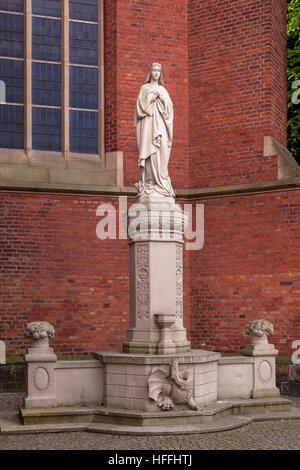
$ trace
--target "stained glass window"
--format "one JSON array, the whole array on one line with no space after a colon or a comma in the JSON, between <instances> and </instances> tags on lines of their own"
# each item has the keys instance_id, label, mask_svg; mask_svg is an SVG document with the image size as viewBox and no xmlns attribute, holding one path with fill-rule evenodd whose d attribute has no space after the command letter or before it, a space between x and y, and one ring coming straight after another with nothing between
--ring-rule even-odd
<instances>
[{"instance_id":1,"label":"stained glass window","mask_svg":"<svg viewBox=\"0 0 300 470\"><path fill-rule=\"evenodd\" d=\"M98 18L99 0L69 0L69 7L64 11L62 0L30 0L25 10L25 0L0 0L0 84L1 88L0 119L0 148L24 148L24 121L26 125L26 136L32 132L32 149L51 151L61 151L67 147L66 137L70 136L69 146L70 152L81 153L98 153L98 111L99 105L98 90L99 86L98 53ZM67 54L63 46L63 24L69 21L69 48ZM26 52L24 48L24 38L28 37L24 32L24 17L28 18L25 24L31 24L32 30L31 41L25 42ZM69 103L62 94L63 89L63 84L69 76ZM62 117L67 113L69 118L63 127L67 131L62 134ZM68 76L66 67L62 68L62 59L65 64L69 62ZM30 144L31 140L28 136L26 147ZM69 10L69 19L65 14Z\"/></svg>"},{"instance_id":2,"label":"stained glass window","mask_svg":"<svg viewBox=\"0 0 300 470\"><path fill-rule=\"evenodd\" d=\"M48 16L60 18L61 16L61 1L59 0L32 0L32 13L36 15Z\"/></svg>"},{"instance_id":3,"label":"stained glass window","mask_svg":"<svg viewBox=\"0 0 300 470\"><path fill-rule=\"evenodd\" d=\"M98 114L95 112L82 111L78 111L70 110L70 151L78 153L92 153L96 154L98 150L97 145Z\"/></svg>"},{"instance_id":4,"label":"stained glass window","mask_svg":"<svg viewBox=\"0 0 300 470\"><path fill-rule=\"evenodd\" d=\"M23 106L14 106L2 104L0 106L0 148L7 148L20 149L24 148L24 110Z\"/></svg>"},{"instance_id":5,"label":"stained glass window","mask_svg":"<svg viewBox=\"0 0 300 470\"><path fill-rule=\"evenodd\" d=\"M98 5L97 7L98 1L96 0L70 0L69 6L70 14L70 19L74 19L81 20L97 22L98 18Z\"/></svg>"},{"instance_id":6,"label":"stained glass window","mask_svg":"<svg viewBox=\"0 0 300 470\"><path fill-rule=\"evenodd\" d=\"M32 17L32 59L36 60L53 61L61 61L61 22L60 20L36 17Z\"/></svg>"},{"instance_id":7,"label":"stained glass window","mask_svg":"<svg viewBox=\"0 0 300 470\"><path fill-rule=\"evenodd\" d=\"M32 104L55 106L61 106L61 65L48 63L32 62Z\"/></svg>"},{"instance_id":8,"label":"stained glass window","mask_svg":"<svg viewBox=\"0 0 300 470\"><path fill-rule=\"evenodd\" d=\"M98 69L94 68L80 67L70 66L70 107L73 108L98 109L98 100L97 96L98 92Z\"/></svg>"},{"instance_id":9,"label":"stained glass window","mask_svg":"<svg viewBox=\"0 0 300 470\"><path fill-rule=\"evenodd\" d=\"M53 151L61 151L61 111L58 109L32 107L32 140L33 148L35 149Z\"/></svg>"},{"instance_id":10,"label":"stained glass window","mask_svg":"<svg viewBox=\"0 0 300 470\"><path fill-rule=\"evenodd\" d=\"M0 56L19 58L23 58L24 52L23 44L24 42L23 15L16 15L12 14L0 13Z\"/></svg>"},{"instance_id":11,"label":"stained glass window","mask_svg":"<svg viewBox=\"0 0 300 470\"><path fill-rule=\"evenodd\" d=\"M97 65L98 61L97 52L97 40L98 30L97 25L76 22L70 21L70 63L74 64Z\"/></svg>"},{"instance_id":12,"label":"stained glass window","mask_svg":"<svg viewBox=\"0 0 300 470\"><path fill-rule=\"evenodd\" d=\"M0 0L0 9L9 13L0 13L0 57L0 79L2 83L2 101L0 105L0 147L5 148L12 148L19 149L24 148L24 108L23 103L24 99L24 27L23 6L23 1L8 1ZM22 104L17 106L14 103Z\"/></svg>"},{"instance_id":13,"label":"stained glass window","mask_svg":"<svg viewBox=\"0 0 300 470\"><path fill-rule=\"evenodd\" d=\"M0 79L5 82L6 88L6 102L11 103L23 103L24 99L24 66L23 61L6 59L0 59Z\"/></svg>"},{"instance_id":14,"label":"stained glass window","mask_svg":"<svg viewBox=\"0 0 300 470\"><path fill-rule=\"evenodd\" d=\"M24 0L0 0L0 10L4 11L19 12L23 13L24 9Z\"/></svg>"}]
</instances>

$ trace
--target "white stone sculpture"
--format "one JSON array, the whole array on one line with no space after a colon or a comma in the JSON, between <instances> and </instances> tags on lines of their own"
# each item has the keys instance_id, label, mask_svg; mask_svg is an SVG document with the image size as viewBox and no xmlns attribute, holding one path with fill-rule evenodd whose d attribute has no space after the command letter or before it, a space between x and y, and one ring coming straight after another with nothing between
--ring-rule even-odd
<instances>
[{"instance_id":1,"label":"white stone sculpture","mask_svg":"<svg viewBox=\"0 0 300 470\"><path fill-rule=\"evenodd\" d=\"M55 333L54 327L47 322L41 321L36 321L28 324L23 335L31 339L31 344L25 359L27 363L27 395L25 399L25 408L51 407L56 406L56 395L55 374L54 370L57 357L53 352L53 349L49 347L49 338L53 338Z\"/></svg>"},{"instance_id":2,"label":"white stone sculpture","mask_svg":"<svg viewBox=\"0 0 300 470\"><path fill-rule=\"evenodd\" d=\"M245 355L255 356L270 355L274 355L278 354L278 353L273 344L268 343L268 336L273 334L274 330L272 323L268 321L263 319L251 321L245 327L246 334L251 336L251 343L247 344L241 352Z\"/></svg>"},{"instance_id":3,"label":"white stone sculpture","mask_svg":"<svg viewBox=\"0 0 300 470\"><path fill-rule=\"evenodd\" d=\"M53 338L55 333L54 327L50 323L41 321L32 322L27 325L24 335L31 339L31 348L49 348L49 338Z\"/></svg>"},{"instance_id":4,"label":"white stone sculpture","mask_svg":"<svg viewBox=\"0 0 300 470\"><path fill-rule=\"evenodd\" d=\"M147 77L139 92L136 103L134 118L139 156L139 179L136 185L138 192L138 200L141 202L147 198L161 200L167 197L171 203L175 195L171 183L168 173L168 165L172 143L173 133L173 104L163 82L161 65L157 63L152 63L149 68L149 72Z\"/></svg>"},{"instance_id":5,"label":"white stone sculpture","mask_svg":"<svg viewBox=\"0 0 300 470\"><path fill-rule=\"evenodd\" d=\"M193 384L188 369L180 370L179 368L178 361L174 359L169 366L162 366L153 368L148 378L149 398L155 401L160 408L164 411L167 411L173 408L175 404L186 404L193 410L199 411L202 407L196 403L192 396L193 390Z\"/></svg>"},{"instance_id":6,"label":"white stone sculpture","mask_svg":"<svg viewBox=\"0 0 300 470\"><path fill-rule=\"evenodd\" d=\"M0 364L6 364L6 349L4 341L1 341L0 339Z\"/></svg>"},{"instance_id":7,"label":"white stone sculpture","mask_svg":"<svg viewBox=\"0 0 300 470\"><path fill-rule=\"evenodd\" d=\"M266 320L262 319L258 320L251 321L247 324L245 329L247 335L251 335L251 344L256 345L263 345L268 344L268 340L267 336L272 335L274 331L273 324Z\"/></svg>"},{"instance_id":8,"label":"white stone sculpture","mask_svg":"<svg viewBox=\"0 0 300 470\"><path fill-rule=\"evenodd\" d=\"M246 334L251 335L251 343L246 345L242 352L245 356L251 356L254 358L253 365L253 389L251 393L251 398L256 398L279 397L279 389L276 387L275 358L278 353L274 345L268 342L268 336L273 334L274 330L272 323L263 319L250 321L246 326Z\"/></svg>"}]
</instances>

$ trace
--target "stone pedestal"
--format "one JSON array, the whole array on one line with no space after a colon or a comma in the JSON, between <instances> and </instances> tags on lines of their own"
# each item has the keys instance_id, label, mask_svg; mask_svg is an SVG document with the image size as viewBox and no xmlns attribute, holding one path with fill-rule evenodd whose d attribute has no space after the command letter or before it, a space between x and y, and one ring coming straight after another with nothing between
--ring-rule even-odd
<instances>
[{"instance_id":1,"label":"stone pedestal","mask_svg":"<svg viewBox=\"0 0 300 470\"><path fill-rule=\"evenodd\" d=\"M276 386L276 369L275 358L278 353L273 344L268 343L268 335L273 334L273 325L269 322L265 320L256 320L249 323L246 327L246 333L251 335L251 343L246 345L242 352L245 356L251 356L254 358L253 381L253 385L252 398L260 398L277 397L280 395L280 391Z\"/></svg>"},{"instance_id":2,"label":"stone pedestal","mask_svg":"<svg viewBox=\"0 0 300 470\"><path fill-rule=\"evenodd\" d=\"M217 400L217 364L220 354L201 350L191 351L183 323L183 261L182 257L183 233L188 217L172 199L160 196L147 198L145 194L136 205L132 206L128 214L128 231L130 239L130 325L127 331L127 337L123 345L123 352L100 352L95 354L103 366L104 392L104 405L108 410L115 409L119 412L123 410L150 412L190 410L198 411ZM162 418L167 415L163 413Z\"/></svg>"},{"instance_id":3,"label":"stone pedestal","mask_svg":"<svg viewBox=\"0 0 300 470\"><path fill-rule=\"evenodd\" d=\"M28 353L25 357L27 364L27 396L25 399L25 408L50 407L56 406L56 392L54 368L57 358L52 348L29 348Z\"/></svg>"},{"instance_id":4,"label":"stone pedestal","mask_svg":"<svg viewBox=\"0 0 300 470\"><path fill-rule=\"evenodd\" d=\"M104 397L104 407L129 410L156 411L167 409L162 406L167 400L172 402L174 411L201 409L205 406L217 400L217 363L221 356L219 353L197 350L191 350L190 352L182 354L165 355L151 354L127 354L110 351L99 352L94 354L103 365ZM172 367L176 361L178 365L179 380L174 376ZM189 396L184 396L188 388ZM177 386L183 382L183 388Z\"/></svg>"},{"instance_id":5,"label":"stone pedestal","mask_svg":"<svg viewBox=\"0 0 300 470\"><path fill-rule=\"evenodd\" d=\"M151 203L147 204L135 204L128 213L128 231L130 238L130 326L127 332L127 337L123 345L123 353L154 354L160 352L167 354L190 351L190 343L186 337L186 331L183 325L183 266L182 255L183 233L188 216L176 204L166 204ZM167 327L168 331L167 336L161 321L156 320L164 318L173 318L173 322Z\"/></svg>"},{"instance_id":6,"label":"stone pedestal","mask_svg":"<svg viewBox=\"0 0 300 470\"><path fill-rule=\"evenodd\" d=\"M25 408L53 407L57 405L56 398L56 392L54 366L58 357L53 353L53 349L49 347L49 338L53 338L55 333L54 327L47 322L32 322L27 325L25 332L25 336L31 339L31 348L28 349L28 353L25 357L27 364L27 395L25 399Z\"/></svg>"}]
</instances>

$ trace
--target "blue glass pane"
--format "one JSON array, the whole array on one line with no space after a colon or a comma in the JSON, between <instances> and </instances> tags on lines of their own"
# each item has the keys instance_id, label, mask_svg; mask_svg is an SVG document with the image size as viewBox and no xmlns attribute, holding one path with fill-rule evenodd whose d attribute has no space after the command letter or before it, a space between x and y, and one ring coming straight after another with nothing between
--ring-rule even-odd
<instances>
[{"instance_id":1,"label":"blue glass pane","mask_svg":"<svg viewBox=\"0 0 300 470\"><path fill-rule=\"evenodd\" d=\"M70 63L74 64L97 65L98 63L97 50L97 46L98 38L97 40L98 29L97 25L93 25L84 23L70 22Z\"/></svg>"},{"instance_id":2,"label":"blue glass pane","mask_svg":"<svg viewBox=\"0 0 300 470\"><path fill-rule=\"evenodd\" d=\"M98 22L98 0L70 0L69 7L69 15L71 19L74 19Z\"/></svg>"},{"instance_id":3,"label":"blue glass pane","mask_svg":"<svg viewBox=\"0 0 300 470\"><path fill-rule=\"evenodd\" d=\"M55 61L59 62L61 59L61 24L60 20L56 20L43 18L33 17L32 20L32 58L36 60L42 60Z\"/></svg>"},{"instance_id":4,"label":"blue glass pane","mask_svg":"<svg viewBox=\"0 0 300 470\"><path fill-rule=\"evenodd\" d=\"M83 67L70 66L70 107L90 109L97 109L98 105L97 91L98 89L98 69Z\"/></svg>"},{"instance_id":5,"label":"blue glass pane","mask_svg":"<svg viewBox=\"0 0 300 470\"><path fill-rule=\"evenodd\" d=\"M0 56L10 57L23 58L23 44L24 40L23 35L23 15L12 15L4 13L0 13Z\"/></svg>"},{"instance_id":6,"label":"blue glass pane","mask_svg":"<svg viewBox=\"0 0 300 470\"><path fill-rule=\"evenodd\" d=\"M6 91L6 102L13 103L24 103L24 89L23 85L24 67L23 61L19 61L11 60L0 59L0 80L5 81Z\"/></svg>"},{"instance_id":7,"label":"blue glass pane","mask_svg":"<svg viewBox=\"0 0 300 470\"><path fill-rule=\"evenodd\" d=\"M98 131L98 112L78 111L70 111L70 151L76 153L90 153L94 154L98 153L98 145L97 141Z\"/></svg>"},{"instance_id":8,"label":"blue glass pane","mask_svg":"<svg viewBox=\"0 0 300 470\"><path fill-rule=\"evenodd\" d=\"M24 149L24 107L20 106L0 105L0 148L5 148Z\"/></svg>"},{"instance_id":9,"label":"blue glass pane","mask_svg":"<svg viewBox=\"0 0 300 470\"><path fill-rule=\"evenodd\" d=\"M50 16L57 17L61 18L61 1L59 0L32 0L32 13L38 15Z\"/></svg>"},{"instance_id":10,"label":"blue glass pane","mask_svg":"<svg viewBox=\"0 0 300 470\"><path fill-rule=\"evenodd\" d=\"M32 107L32 143L33 149L53 151L61 151L61 109L41 108Z\"/></svg>"},{"instance_id":11,"label":"blue glass pane","mask_svg":"<svg viewBox=\"0 0 300 470\"><path fill-rule=\"evenodd\" d=\"M24 10L24 0L0 0L0 10L16 12L23 12Z\"/></svg>"},{"instance_id":12,"label":"blue glass pane","mask_svg":"<svg viewBox=\"0 0 300 470\"><path fill-rule=\"evenodd\" d=\"M54 64L32 62L32 103L35 104L55 106L61 106L61 66Z\"/></svg>"}]
</instances>

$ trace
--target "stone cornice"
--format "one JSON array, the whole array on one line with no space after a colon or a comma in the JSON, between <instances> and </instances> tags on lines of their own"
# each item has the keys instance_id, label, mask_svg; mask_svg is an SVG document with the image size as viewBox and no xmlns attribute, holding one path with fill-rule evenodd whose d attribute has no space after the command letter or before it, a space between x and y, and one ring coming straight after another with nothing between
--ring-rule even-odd
<instances>
[{"instance_id":1,"label":"stone cornice","mask_svg":"<svg viewBox=\"0 0 300 470\"><path fill-rule=\"evenodd\" d=\"M300 177L290 178L291 179L273 181L234 185L212 187L208 187L199 189L181 189L175 190L177 199L182 200L194 200L228 196L257 194L281 191L300 189ZM75 194L87 194L111 197L125 196L134 198L136 194L136 189L132 187L110 186L88 185L49 183L19 182L0 182L0 191L13 192L19 191L24 192Z\"/></svg>"}]
</instances>

